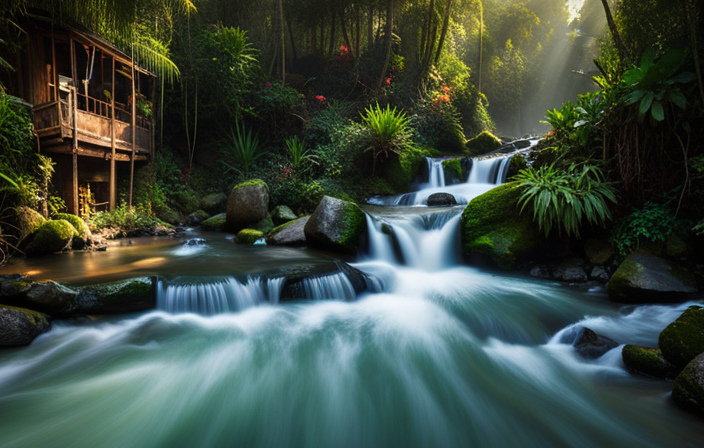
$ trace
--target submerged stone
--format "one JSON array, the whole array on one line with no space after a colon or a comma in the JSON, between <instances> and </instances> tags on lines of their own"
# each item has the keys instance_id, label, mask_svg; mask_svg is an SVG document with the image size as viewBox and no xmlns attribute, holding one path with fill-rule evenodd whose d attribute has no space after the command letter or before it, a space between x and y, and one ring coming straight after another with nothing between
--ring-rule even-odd
<instances>
[{"instance_id":1,"label":"submerged stone","mask_svg":"<svg viewBox=\"0 0 704 448\"><path fill-rule=\"evenodd\" d=\"M697 293L698 289L694 280L685 269L673 263L653 255L641 253L636 253L628 256L621 264L612 276L608 286L608 295L610 300L622 303L673 303L682 302L692 298L693 294Z\"/></svg>"},{"instance_id":2,"label":"submerged stone","mask_svg":"<svg viewBox=\"0 0 704 448\"><path fill-rule=\"evenodd\" d=\"M3 305L0 305L0 347L17 346L29 345L37 336L50 330L51 324L48 316L31 310Z\"/></svg>"}]
</instances>

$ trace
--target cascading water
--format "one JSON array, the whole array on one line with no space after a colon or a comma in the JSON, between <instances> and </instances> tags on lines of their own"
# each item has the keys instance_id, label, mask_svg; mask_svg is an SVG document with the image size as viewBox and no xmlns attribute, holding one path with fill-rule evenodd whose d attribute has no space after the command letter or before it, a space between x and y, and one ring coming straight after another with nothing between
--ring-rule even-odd
<instances>
[{"instance_id":1,"label":"cascading water","mask_svg":"<svg viewBox=\"0 0 704 448\"><path fill-rule=\"evenodd\" d=\"M428 187L434 188L441 187L445 187L445 182L443 166L443 159L434 159L426 157L426 161L428 165L429 179L428 183Z\"/></svg>"}]
</instances>

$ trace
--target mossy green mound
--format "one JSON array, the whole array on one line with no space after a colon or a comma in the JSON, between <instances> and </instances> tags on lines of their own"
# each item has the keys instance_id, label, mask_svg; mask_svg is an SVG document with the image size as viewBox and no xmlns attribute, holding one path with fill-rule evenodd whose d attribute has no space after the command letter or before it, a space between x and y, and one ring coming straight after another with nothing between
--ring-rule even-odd
<instances>
[{"instance_id":1,"label":"mossy green mound","mask_svg":"<svg viewBox=\"0 0 704 448\"><path fill-rule=\"evenodd\" d=\"M92 234L86 222L76 215L64 213L54 215L54 219L57 220L61 219L69 221L76 231L72 243L73 249L82 249L91 244Z\"/></svg>"},{"instance_id":2,"label":"mossy green mound","mask_svg":"<svg viewBox=\"0 0 704 448\"><path fill-rule=\"evenodd\" d=\"M72 240L76 231L69 221L63 220L54 220L44 222L38 230L36 234L26 251L27 255L43 255L61 251L70 246Z\"/></svg>"},{"instance_id":3,"label":"mossy green mound","mask_svg":"<svg viewBox=\"0 0 704 448\"><path fill-rule=\"evenodd\" d=\"M467 152L473 156L477 156L486 154L499 148L502 146L501 140L488 131L484 131L466 143Z\"/></svg>"},{"instance_id":4,"label":"mossy green mound","mask_svg":"<svg viewBox=\"0 0 704 448\"><path fill-rule=\"evenodd\" d=\"M384 177L392 188L398 193L407 192L410 184L417 176L421 165L426 157L434 157L438 152L427 148L420 148L409 146L403 150L397 159L390 160L385 170Z\"/></svg>"},{"instance_id":5,"label":"mossy green mound","mask_svg":"<svg viewBox=\"0 0 704 448\"><path fill-rule=\"evenodd\" d=\"M244 229L237 233L235 239L235 243L240 244L248 245L252 245L256 243L260 239L264 238L264 233L258 230L252 229Z\"/></svg>"},{"instance_id":6,"label":"mossy green mound","mask_svg":"<svg viewBox=\"0 0 704 448\"><path fill-rule=\"evenodd\" d=\"M690 307L677 319L665 328L660 334L658 343L664 358L671 363L679 368L683 368L698 355L704 351L704 308L695 306Z\"/></svg>"},{"instance_id":7,"label":"mossy green mound","mask_svg":"<svg viewBox=\"0 0 704 448\"><path fill-rule=\"evenodd\" d=\"M225 226L226 222L226 213L221 213L210 218L206 220L201 223L201 227L206 230L213 231L224 231Z\"/></svg>"},{"instance_id":8,"label":"mossy green mound","mask_svg":"<svg viewBox=\"0 0 704 448\"><path fill-rule=\"evenodd\" d=\"M622 352L623 361L628 370L634 373L665 379L674 379L680 370L663 358L661 350L656 348L651 348L634 345L624 345Z\"/></svg>"},{"instance_id":9,"label":"mossy green mound","mask_svg":"<svg viewBox=\"0 0 704 448\"><path fill-rule=\"evenodd\" d=\"M463 159L457 158L455 159L447 159L442 162L444 176L446 185L450 185L456 183L461 183L463 180L463 175L462 166L461 162Z\"/></svg>"},{"instance_id":10,"label":"mossy green mound","mask_svg":"<svg viewBox=\"0 0 704 448\"><path fill-rule=\"evenodd\" d=\"M20 243L28 237L37 232L42 225L46 220L40 213L26 206L21 206L16 209L16 215L18 224L18 228L20 233L18 238Z\"/></svg>"},{"instance_id":11,"label":"mossy green mound","mask_svg":"<svg viewBox=\"0 0 704 448\"><path fill-rule=\"evenodd\" d=\"M677 377L673 385L672 398L677 404L685 409L698 414L704 417L704 353L694 358Z\"/></svg>"},{"instance_id":12,"label":"mossy green mound","mask_svg":"<svg viewBox=\"0 0 704 448\"><path fill-rule=\"evenodd\" d=\"M307 241L314 245L331 250L352 254L356 252L362 234L366 233L366 221L364 213L355 203L325 196L316 209L304 229Z\"/></svg>"},{"instance_id":13,"label":"mossy green mound","mask_svg":"<svg viewBox=\"0 0 704 448\"><path fill-rule=\"evenodd\" d=\"M527 214L519 215L517 205L521 190L518 182L512 182L495 188L473 199L463 212L461 222L461 234L462 254L469 259L477 257L484 258L488 257L499 266L505 269L511 269L524 262L544 260L560 255L563 250L559 240L545 238Z\"/></svg>"},{"instance_id":14,"label":"mossy green mound","mask_svg":"<svg viewBox=\"0 0 704 448\"><path fill-rule=\"evenodd\" d=\"M76 314L88 313L115 313L134 312L152 309L156 306L156 278L142 277L111 283L94 285L77 288L78 293Z\"/></svg>"}]
</instances>

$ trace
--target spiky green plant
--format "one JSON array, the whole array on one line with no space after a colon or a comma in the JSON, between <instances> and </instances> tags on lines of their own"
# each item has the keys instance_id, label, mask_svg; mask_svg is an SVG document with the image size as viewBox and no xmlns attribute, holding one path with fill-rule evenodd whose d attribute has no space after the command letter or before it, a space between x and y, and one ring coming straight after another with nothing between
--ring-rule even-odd
<instances>
[{"instance_id":1,"label":"spiky green plant","mask_svg":"<svg viewBox=\"0 0 704 448\"><path fill-rule=\"evenodd\" d=\"M605 181L602 170L596 166L572 164L567 170L563 170L552 164L535 169L531 168L520 171L516 178L524 189L520 197L521 213L527 207L533 208L533 221L538 223L539 228L547 237L554 228L561 234L563 230L570 236L580 237L579 231L585 220L592 225L604 226L611 217L608 202L617 203L615 191L611 183Z\"/></svg>"},{"instance_id":2,"label":"spiky green plant","mask_svg":"<svg viewBox=\"0 0 704 448\"><path fill-rule=\"evenodd\" d=\"M369 106L361 116L369 132L369 145L365 151L372 151L374 159L374 165L376 165L376 160L381 154L387 159L391 153L400 154L403 149L408 145L411 133L409 120L405 112L389 105L382 109L377 102L375 106Z\"/></svg>"},{"instance_id":3,"label":"spiky green plant","mask_svg":"<svg viewBox=\"0 0 704 448\"><path fill-rule=\"evenodd\" d=\"M246 129L244 125L240 122L236 122L235 127L230 129L225 137L222 141L222 146L220 151L223 157L221 161L227 171L238 173L246 178L249 176L249 171L255 161L265 153L261 149L261 144L258 138L250 129Z\"/></svg>"},{"instance_id":4,"label":"spiky green plant","mask_svg":"<svg viewBox=\"0 0 704 448\"><path fill-rule=\"evenodd\" d=\"M303 168L304 170L308 167L304 164L313 164L318 165L318 156L313 153L311 149L307 147L305 140L297 138L299 136L295 136L285 139L285 145L286 143L288 153L291 159L292 167L295 169L299 169Z\"/></svg>"}]
</instances>

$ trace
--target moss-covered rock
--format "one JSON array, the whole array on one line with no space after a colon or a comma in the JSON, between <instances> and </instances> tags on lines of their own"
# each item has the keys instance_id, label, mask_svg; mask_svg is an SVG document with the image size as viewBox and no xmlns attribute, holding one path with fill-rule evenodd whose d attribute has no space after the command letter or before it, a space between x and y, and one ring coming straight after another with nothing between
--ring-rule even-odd
<instances>
[{"instance_id":1,"label":"moss-covered rock","mask_svg":"<svg viewBox=\"0 0 704 448\"><path fill-rule=\"evenodd\" d=\"M297 219L297 217L293 211L289 207L285 205L280 205L275 207L271 214L271 218L276 226L279 226L283 224Z\"/></svg>"},{"instance_id":2,"label":"moss-covered rock","mask_svg":"<svg viewBox=\"0 0 704 448\"><path fill-rule=\"evenodd\" d=\"M156 210L156 214L159 219L167 223L175 225L181 225L183 219L180 214L169 207L164 205L160 207Z\"/></svg>"},{"instance_id":3,"label":"moss-covered rock","mask_svg":"<svg viewBox=\"0 0 704 448\"><path fill-rule=\"evenodd\" d=\"M641 253L635 253L628 256L621 264L612 276L608 286L608 295L610 300L622 303L674 303L686 301L691 298L693 294L697 293L698 289L694 280L685 269L673 263L653 255Z\"/></svg>"},{"instance_id":4,"label":"moss-covered rock","mask_svg":"<svg viewBox=\"0 0 704 448\"><path fill-rule=\"evenodd\" d=\"M520 154L515 154L511 159L507 173L507 179L510 179L517 175L521 170L529 168L524 156Z\"/></svg>"},{"instance_id":5,"label":"moss-covered rock","mask_svg":"<svg viewBox=\"0 0 704 448\"><path fill-rule=\"evenodd\" d=\"M264 233L258 230L252 229L243 229L237 233L234 241L238 244L251 245L255 244L259 240L264 238Z\"/></svg>"},{"instance_id":6,"label":"moss-covered rock","mask_svg":"<svg viewBox=\"0 0 704 448\"><path fill-rule=\"evenodd\" d=\"M50 330L51 324L48 316L31 310L3 305L0 305L0 347L29 345L37 336Z\"/></svg>"},{"instance_id":7,"label":"moss-covered rock","mask_svg":"<svg viewBox=\"0 0 704 448\"><path fill-rule=\"evenodd\" d=\"M206 230L213 231L224 231L226 222L226 213L221 213L210 218L202 222L201 223L201 227Z\"/></svg>"},{"instance_id":8,"label":"moss-covered rock","mask_svg":"<svg viewBox=\"0 0 704 448\"><path fill-rule=\"evenodd\" d=\"M235 186L229 195L226 216L226 229L235 232L254 225L267 218L268 213L269 195L269 189L266 183L259 179L254 179L242 183Z\"/></svg>"},{"instance_id":9,"label":"moss-covered rock","mask_svg":"<svg viewBox=\"0 0 704 448\"><path fill-rule=\"evenodd\" d=\"M76 232L72 241L72 248L75 249L80 250L92 244L92 234L88 226L85 221L76 215L65 213L59 213L54 216L54 220L60 220L62 219L68 221L74 228Z\"/></svg>"},{"instance_id":10,"label":"moss-covered rock","mask_svg":"<svg viewBox=\"0 0 704 448\"><path fill-rule=\"evenodd\" d=\"M361 237L366 231L366 221L364 213L355 203L339 200L325 195L304 228L307 241L312 245L331 250L352 254L356 252Z\"/></svg>"},{"instance_id":11,"label":"moss-covered rock","mask_svg":"<svg viewBox=\"0 0 704 448\"><path fill-rule=\"evenodd\" d=\"M499 186L473 199L463 212L461 222L461 235L462 253L466 259L488 258L504 269L511 269L524 262L544 260L561 256L565 248L556 236L549 239L543 236L528 214L519 215L517 203L521 190L517 181Z\"/></svg>"},{"instance_id":12,"label":"moss-covered rock","mask_svg":"<svg viewBox=\"0 0 704 448\"><path fill-rule=\"evenodd\" d=\"M249 228L260 231L264 234L269 233L275 226L271 217L268 213L265 218L258 222L250 226Z\"/></svg>"},{"instance_id":13,"label":"moss-covered rock","mask_svg":"<svg viewBox=\"0 0 704 448\"><path fill-rule=\"evenodd\" d=\"M484 131L466 143L467 150L470 155L475 156L483 155L498 149L502 146L501 140L488 131Z\"/></svg>"},{"instance_id":14,"label":"moss-covered rock","mask_svg":"<svg viewBox=\"0 0 704 448\"><path fill-rule=\"evenodd\" d=\"M704 352L693 359L676 378L673 387L672 395L673 401L681 407L704 417Z\"/></svg>"},{"instance_id":15,"label":"moss-covered rock","mask_svg":"<svg viewBox=\"0 0 704 448\"><path fill-rule=\"evenodd\" d=\"M75 314L96 314L119 313L136 312L156 308L156 277L142 277L117 282L87 286L76 288L79 292L76 302Z\"/></svg>"},{"instance_id":16,"label":"moss-covered rock","mask_svg":"<svg viewBox=\"0 0 704 448\"><path fill-rule=\"evenodd\" d=\"M273 245L290 246L303 246L307 243L304 230L305 226L310 218L310 216L306 216L296 220L285 223L271 230L267 237L267 244Z\"/></svg>"},{"instance_id":17,"label":"moss-covered rock","mask_svg":"<svg viewBox=\"0 0 704 448\"><path fill-rule=\"evenodd\" d=\"M704 308L696 306L690 307L677 319L669 325L660 333L658 343L664 358L669 362L681 369L685 366L698 355L704 351Z\"/></svg>"},{"instance_id":18,"label":"moss-covered rock","mask_svg":"<svg viewBox=\"0 0 704 448\"><path fill-rule=\"evenodd\" d=\"M226 211L228 199L227 195L223 193L213 193L205 196L201 199L200 204L200 209L201 209L212 215L222 213Z\"/></svg>"},{"instance_id":19,"label":"moss-covered rock","mask_svg":"<svg viewBox=\"0 0 704 448\"><path fill-rule=\"evenodd\" d=\"M622 353L622 357L624 364L628 370L634 373L658 378L671 380L677 376L679 369L664 359L661 350L656 348L651 348L628 344L623 347Z\"/></svg>"},{"instance_id":20,"label":"moss-covered rock","mask_svg":"<svg viewBox=\"0 0 704 448\"><path fill-rule=\"evenodd\" d=\"M203 210L198 210L188 215L187 220L187 225L193 226L198 225L209 218L211 216Z\"/></svg>"},{"instance_id":21,"label":"moss-covered rock","mask_svg":"<svg viewBox=\"0 0 704 448\"><path fill-rule=\"evenodd\" d=\"M44 255L58 252L70 247L71 242L76 232L73 226L67 220L53 220L44 222L38 230L25 252L29 255L33 256L40 255Z\"/></svg>"},{"instance_id":22,"label":"moss-covered rock","mask_svg":"<svg viewBox=\"0 0 704 448\"><path fill-rule=\"evenodd\" d=\"M40 213L26 206L21 206L16 208L16 215L19 233L18 238L18 244L22 244L27 239L35 234L46 220Z\"/></svg>"},{"instance_id":23,"label":"moss-covered rock","mask_svg":"<svg viewBox=\"0 0 704 448\"><path fill-rule=\"evenodd\" d=\"M454 159L447 159L442 162L445 185L449 185L461 183L463 182L462 158L456 158Z\"/></svg>"},{"instance_id":24,"label":"moss-covered rock","mask_svg":"<svg viewBox=\"0 0 704 448\"><path fill-rule=\"evenodd\" d=\"M13 304L23 307L35 310L55 316L64 316L72 313L78 308L78 292L73 289L52 281L46 281L44 282L31 282L25 294L17 297L13 300Z\"/></svg>"},{"instance_id":25,"label":"moss-covered rock","mask_svg":"<svg viewBox=\"0 0 704 448\"><path fill-rule=\"evenodd\" d=\"M421 166L425 164L425 157L434 157L438 152L425 148L408 147L396 158L391 158L386 166L383 176L396 193L407 192L410 183L414 181L420 170Z\"/></svg>"}]
</instances>

